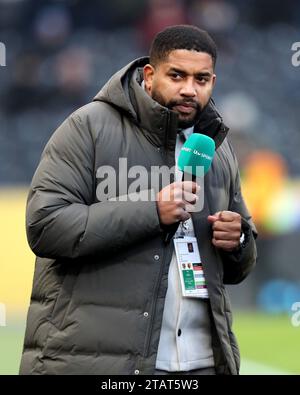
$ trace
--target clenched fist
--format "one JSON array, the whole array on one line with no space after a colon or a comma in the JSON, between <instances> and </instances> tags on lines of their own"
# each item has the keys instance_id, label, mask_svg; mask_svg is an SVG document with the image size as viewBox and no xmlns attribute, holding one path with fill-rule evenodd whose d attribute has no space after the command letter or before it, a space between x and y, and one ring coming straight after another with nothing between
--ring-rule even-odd
<instances>
[{"instance_id":1,"label":"clenched fist","mask_svg":"<svg viewBox=\"0 0 300 395\"><path fill-rule=\"evenodd\" d=\"M208 220L212 225L213 233L213 237L212 242L215 247L222 249L228 252L232 251L237 248L240 244L241 228L241 215L235 212L227 211L222 211L208 216Z\"/></svg>"}]
</instances>

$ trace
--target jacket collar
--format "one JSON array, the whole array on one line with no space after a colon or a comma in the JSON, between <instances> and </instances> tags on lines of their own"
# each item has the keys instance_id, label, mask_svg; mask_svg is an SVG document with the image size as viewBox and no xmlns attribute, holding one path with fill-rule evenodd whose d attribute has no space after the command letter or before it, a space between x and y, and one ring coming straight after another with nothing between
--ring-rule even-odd
<instances>
[{"instance_id":1,"label":"jacket collar","mask_svg":"<svg viewBox=\"0 0 300 395\"><path fill-rule=\"evenodd\" d=\"M153 142L156 146L163 146L171 150L175 148L178 125L178 115L174 112L163 106L151 98L151 96L147 93L142 85L143 77L143 73L142 68L137 68L133 74L129 90L130 99L137 115L137 120L140 126L143 128L147 138Z\"/></svg>"},{"instance_id":2,"label":"jacket collar","mask_svg":"<svg viewBox=\"0 0 300 395\"><path fill-rule=\"evenodd\" d=\"M163 146L171 150L175 149L178 124L178 117L176 113L161 105L152 99L145 91L141 85L143 78L143 66L149 62L149 57L144 57L135 60L115 74L107 83L96 96L94 100L107 102L123 113L135 123L143 132L148 140L158 147ZM218 112L212 99L209 102L202 112L194 128L194 132L205 134L213 138L217 148L221 145L227 134L228 129L224 124L222 118Z\"/></svg>"}]
</instances>

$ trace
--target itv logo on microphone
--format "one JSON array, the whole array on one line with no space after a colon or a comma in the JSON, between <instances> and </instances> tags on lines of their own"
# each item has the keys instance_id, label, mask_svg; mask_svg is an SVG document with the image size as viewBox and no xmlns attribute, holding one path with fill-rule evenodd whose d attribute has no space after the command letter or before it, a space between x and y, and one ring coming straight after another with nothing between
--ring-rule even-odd
<instances>
[{"instance_id":1,"label":"itv logo on microphone","mask_svg":"<svg viewBox=\"0 0 300 395\"><path fill-rule=\"evenodd\" d=\"M0 42L0 65L1 67L6 66L6 47L4 43Z\"/></svg>"},{"instance_id":2,"label":"itv logo on microphone","mask_svg":"<svg viewBox=\"0 0 300 395\"><path fill-rule=\"evenodd\" d=\"M300 42L295 42L294 44L293 42L291 49L294 53L292 56L291 61L293 66L295 67L299 67L300 65Z\"/></svg>"}]
</instances>

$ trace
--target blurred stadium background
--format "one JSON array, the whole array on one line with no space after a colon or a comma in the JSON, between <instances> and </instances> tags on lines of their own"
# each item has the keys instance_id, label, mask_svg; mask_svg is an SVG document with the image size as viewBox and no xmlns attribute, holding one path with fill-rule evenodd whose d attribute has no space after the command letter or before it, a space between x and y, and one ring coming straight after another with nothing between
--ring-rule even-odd
<instances>
[{"instance_id":1,"label":"blurred stadium background","mask_svg":"<svg viewBox=\"0 0 300 395\"><path fill-rule=\"evenodd\" d=\"M242 374L300 374L300 320L292 320L294 303L300 302L300 110L300 68L292 65L292 43L300 41L300 1L293 0L283 3L279 0L181 0L61 0L0 0L0 42L6 45L6 67L0 67L0 353L0 374L17 374L23 341L26 313L29 302L34 264L34 257L26 242L24 219L27 190L44 145L55 129L67 115L90 100L112 74L132 59L145 54L154 34L170 24L191 23L208 30L219 45L219 58L217 68L218 81L214 96L217 104L231 130L231 137L240 162L244 194L260 233L258 243L259 261L256 269L243 284L229 288L235 315L234 326L242 351Z\"/></svg>"}]
</instances>

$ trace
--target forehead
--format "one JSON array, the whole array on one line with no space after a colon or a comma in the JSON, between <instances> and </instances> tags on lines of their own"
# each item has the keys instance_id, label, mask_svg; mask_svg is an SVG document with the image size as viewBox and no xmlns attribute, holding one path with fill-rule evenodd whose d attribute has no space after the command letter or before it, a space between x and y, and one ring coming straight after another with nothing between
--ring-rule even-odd
<instances>
[{"instance_id":1,"label":"forehead","mask_svg":"<svg viewBox=\"0 0 300 395\"><path fill-rule=\"evenodd\" d=\"M170 52L167 58L164 62L160 63L160 66L165 70L173 68L179 69L191 73L196 74L205 71L213 72L213 62L212 57L208 53L182 49L177 49L179 50L174 50Z\"/></svg>"}]
</instances>

